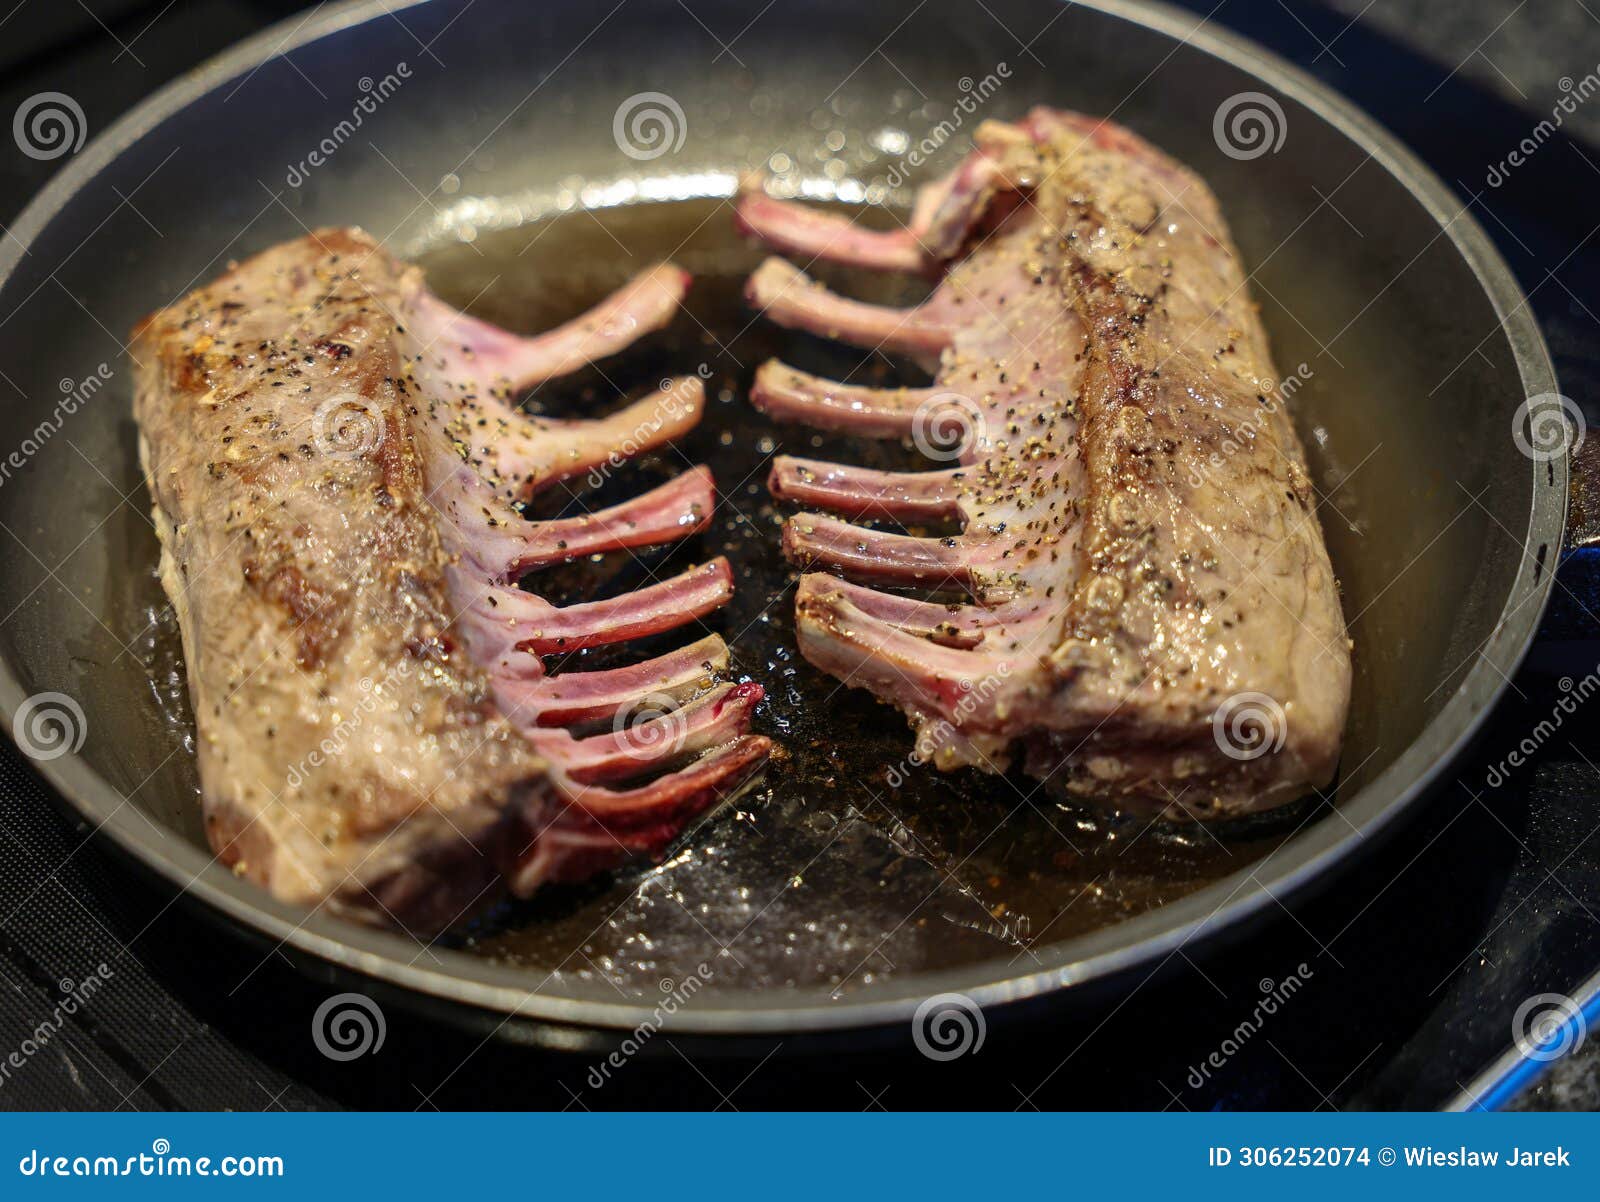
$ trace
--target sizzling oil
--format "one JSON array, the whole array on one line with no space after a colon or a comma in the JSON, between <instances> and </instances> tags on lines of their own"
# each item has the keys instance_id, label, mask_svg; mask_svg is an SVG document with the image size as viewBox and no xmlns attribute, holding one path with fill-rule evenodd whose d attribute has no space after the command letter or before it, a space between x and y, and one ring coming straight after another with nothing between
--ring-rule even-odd
<instances>
[{"instance_id":1,"label":"sizzling oil","mask_svg":"<svg viewBox=\"0 0 1600 1202\"><path fill-rule=\"evenodd\" d=\"M569 656L568 667L599 667L652 654L716 630L732 648L735 672L767 687L756 725L783 747L762 785L698 824L666 862L502 907L477 923L466 943L479 953L550 975L606 979L626 995L645 995L706 965L716 990L803 984L849 991L886 976L1002 957L1025 973L1036 949L1150 910L1249 865L1275 847L1306 817L1302 807L1225 830L1150 825L1060 803L1022 774L942 773L910 762L911 738L900 714L809 666L796 650L792 617L794 573L778 551L782 511L765 493L768 462L783 452L903 470L927 467L909 447L836 438L770 422L745 400L754 367L770 356L833 379L918 383L926 379L906 364L781 330L744 305L741 285L762 255L734 237L727 202L709 199L575 212L437 248L418 259L441 296L507 328L531 333L568 319L653 261L670 257L697 277L685 311L667 331L580 375L546 385L528 399L530 410L565 416L599 413L671 376L702 370L710 403L703 424L675 447L625 466L582 503L593 506L631 495L692 464L710 464L719 488L719 508L707 533L669 551L609 557L549 571L536 582L542 594L565 604L643 584L646 573L727 555L739 586L733 602L705 622L646 645ZM818 267L814 273L847 294L884 303L912 303L922 289L899 278Z\"/></svg>"}]
</instances>

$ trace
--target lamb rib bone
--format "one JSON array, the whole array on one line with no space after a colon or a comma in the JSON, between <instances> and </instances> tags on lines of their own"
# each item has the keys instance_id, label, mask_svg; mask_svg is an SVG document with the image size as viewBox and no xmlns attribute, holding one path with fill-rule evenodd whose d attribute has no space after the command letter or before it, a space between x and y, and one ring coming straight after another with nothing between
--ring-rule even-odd
<instances>
[{"instance_id":1,"label":"lamb rib bone","mask_svg":"<svg viewBox=\"0 0 1600 1202\"><path fill-rule=\"evenodd\" d=\"M582 516L528 522L516 504L584 473L603 473L693 427L704 404L700 379L670 380L631 406L596 420L557 422L522 413L515 393L621 349L673 317L689 278L668 264L652 268L588 314L538 338L513 335L451 309L425 290L421 278L358 229L326 229L263 252L140 323L134 332L140 452L154 503L163 584L178 613L196 725L201 796L208 839L222 861L283 899L429 935L469 916L509 886L519 893L614 866L633 853L657 854L690 820L755 776L771 743L747 732L759 686L725 682L729 650L716 634L627 667L550 673L540 656L676 630L713 611L731 595L731 570L721 558L620 597L561 608L516 585L524 570L568 558L677 540L705 527L715 500L709 473L695 468L629 502Z\"/></svg>"},{"instance_id":2,"label":"lamb rib bone","mask_svg":"<svg viewBox=\"0 0 1600 1202\"><path fill-rule=\"evenodd\" d=\"M617 352L671 320L688 289L689 276L667 263L645 270L586 314L547 334L522 339L450 310L432 296L418 308L421 346L412 364L430 402L423 425L445 545L459 557L447 579L472 656L486 668L499 707L546 761L560 804L535 821L538 833L509 877L514 891L524 895L548 879L572 879L567 863L537 845L552 828L577 839L579 875L587 874L605 846L591 837L603 833L631 851L657 852L688 820L745 785L766 763L771 742L748 731L762 688L754 683L715 685L709 672L727 666L726 649L716 642L691 690L673 687L636 693L612 709L613 729L605 734L576 733L550 725L541 684L559 689L562 676L546 677L539 657L634 640L675 630L713 612L732 596L732 572L724 557L610 600L557 607L513 583L529 570L589 555L674 542L706 528L716 495L709 468L696 467L627 502L580 516L529 522L513 504L603 465L616 466L695 427L704 411L704 383L697 375L664 380L653 393L605 417L567 422L531 417L510 403L516 392ZM676 658L672 652L637 666L636 673L672 673ZM652 773L657 778L628 788L617 787Z\"/></svg>"},{"instance_id":3,"label":"lamb rib bone","mask_svg":"<svg viewBox=\"0 0 1600 1202\"><path fill-rule=\"evenodd\" d=\"M761 367L751 401L774 418L876 438L907 438L941 465L937 472L883 473L780 456L768 481L775 496L815 509L787 519L783 548L804 569L797 596L797 638L808 661L904 710L922 753L939 766L1003 770L1014 757L1053 788L1107 804L1188 819L1224 816L1272 807L1326 784L1335 772L1351 686L1349 644L1301 446L1278 391L1264 332L1215 197L1193 173L1119 125L1038 108L1017 124L983 123L973 151L950 175L922 190L908 227L887 234L857 230L840 217L764 195L758 180L744 183L737 225L781 251L874 269L920 272L939 280L929 299L904 311L863 304L825 291L784 260L770 259L749 279L747 298L777 323L865 346L912 352L937 371L931 387L876 389L818 379L779 362ZM955 516L960 535L912 538L860 525L873 517L918 522ZM966 592L951 603L898 596L886 588Z\"/></svg>"}]
</instances>

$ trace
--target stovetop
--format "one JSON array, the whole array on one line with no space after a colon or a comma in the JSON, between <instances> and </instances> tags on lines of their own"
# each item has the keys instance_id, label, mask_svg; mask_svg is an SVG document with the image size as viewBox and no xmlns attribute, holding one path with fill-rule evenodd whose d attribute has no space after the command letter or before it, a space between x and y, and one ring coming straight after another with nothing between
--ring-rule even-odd
<instances>
[{"instance_id":1,"label":"stovetop","mask_svg":"<svg viewBox=\"0 0 1600 1202\"><path fill-rule=\"evenodd\" d=\"M1311 899L1290 905L1235 946L1180 956L1160 976L1020 1019L994 1015L979 1053L939 1063L897 1045L822 1053L774 1039L726 1057L687 1051L662 1036L597 1090L589 1079L595 1056L558 1052L419 1020L390 1005L382 1053L344 1062L323 1056L309 1035L313 1013L336 987L299 974L283 954L232 936L108 854L82 826L66 822L31 769L8 744L0 751L0 1062L15 1048L22 1064L0 1075L0 1107L157 1109L814 1107L831 1108L1426 1108L1441 1105L1510 1042L1518 1008L1542 994L1567 994L1600 963L1600 725L1573 717L1508 773L1492 771L1556 709L1570 683L1600 669L1596 572L1567 562L1536 648L1477 747L1404 829ZM1188 8L1258 40L1350 97L1398 134L1459 191L1515 269L1547 334L1566 394L1583 402L1600 378L1597 181L1600 177L1600 99L1571 115L1501 187L1487 187L1487 172L1600 63L1600 7L1564 2L1385 0L1314 4L1204 0ZM39 91L69 92L96 132L157 86L296 6L241 0L64 5L28 0L0 22L1 115ZM1530 1107L1600 1106L1599 1038L1521 1100ZM11 153L0 153L0 217L9 222L56 166ZM1263 1017L1260 1002L1294 976L1297 990ZM94 986L92 998L57 1025L60 1001Z\"/></svg>"}]
</instances>

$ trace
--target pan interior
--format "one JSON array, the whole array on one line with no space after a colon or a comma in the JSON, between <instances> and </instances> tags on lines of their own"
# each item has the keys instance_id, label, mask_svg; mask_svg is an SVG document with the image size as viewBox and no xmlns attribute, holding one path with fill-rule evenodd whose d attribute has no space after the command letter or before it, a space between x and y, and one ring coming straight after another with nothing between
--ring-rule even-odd
<instances>
[{"instance_id":1,"label":"pan interior","mask_svg":"<svg viewBox=\"0 0 1600 1202\"><path fill-rule=\"evenodd\" d=\"M1494 307L1439 223L1371 156L1310 110L1285 98L1283 149L1251 160L1223 154L1211 126L1217 107L1259 81L1197 48L1088 8L1017 2L1014 27L1044 30L1025 55L1007 33L956 20L955 5L929 3L889 61L869 54L899 19L837 4L771 10L738 43L738 56L716 56L670 5L644 5L594 38L572 7L480 3L408 9L404 29L381 19L333 31L184 106L131 144L55 214L0 291L0 358L19 395L0 412L0 445L19 448L0 490L9 569L0 576L0 651L27 693L64 692L86 713L82 758L161 844L203 845L175 624L154 577L155 548L138 471L124 333L138 317L239 257L320 224L362 223L423 264L447 298L515 329L534 330L571 316L651 260L670 256L698 275L688 314L663 336L531 400L552 413L583 413L704 363L712 402L705 424L675 452L626 470L610 487L629 493L692 461L712 464L725 500L714 528L685 556L730 555L741 587L715 625L735 647L739 668L770 690L760 721L788 750L766 785L702 823L669 861L494 912L462 944L470 953L523 969L531 986L580 998L643 998L710 965L709 990L735 998L791 983L860 998L885 981L991 961L1020 976L1076 938L1152 911L1247 868L1297 832L1331 822L1425 733L1490 637L1516 576L1529 505L1529 471L1508 437L1522 384ZM912 467L909 451L834 442L764 422L743 399L753 367L771 353L834 377L863 365L856 353L779 332L741 307L737 285L759 257L733 237L725 197L738 171L764 165L809 195L904 205L902 178L925 179L955 160L981 116L1014 117L1040 102L1115 115L1205 174L1231 218L1284 375L1301 379L1293 396L1355 645L1356 693L1337 792L1232 830L1149 828L1055 803L1024 777L947 776L907 763L909 736L896 714L808 667L794 651L789 587L762 465L776 451ZM617 117L635 94L666 95L682 116L662 154L631 154ZM362 93L358 79L402 81L320 165L307 154ZM550 588L567 601L639 582L630 561L562 573ZM831 282L867 299L913 299L904 282L840 273ZM738 5L705 5L700 17L732 34L749 20ZM420 56L413 36L437 41L447 69ZM866 373L909 380L905 365L879 360ZM637 64L619 84L614 62Z\"/></svg>"},{"instance_id":2,"label":"pan interior","mask_svg":"<svg viewBox=\"0 0 1600 1202\"><path fill-rule=\"evenodd\" d=\"M580 889L554 891L494 916L471 943L475 950L534 968L554 965L581 948L569 968L635 980L648 971L675 977L722 944L718 982L755 986L775 982L849 989L896 971L1026 954L1040 930L1061 939L1161 905L1253 861L1283 837L1305 810L1222 832L1113 819L1057 801L1024 775L946 774L912 761L908 726L896 712L805 663L794 643L792 577L777 544L784 509L770 500L765 483L772 455L785 452L909 471L929 465L910 447L830 436L769 422L745 398L754 366L773 356L828 377L875 381L919 380L914 367L780 330L754 316L742 300L742 283L763 255L736 237L721 198L572 212L436 248L419 259L445 296L513 329L545 329L619 285L636 265L669 255L697 276L687 313L651 344L531 396L530 407L560 417L600 412L672 373L706 372L711 416L673 450L623 470L585 504L610 501L694 464L709 463L723 491L718 514L704 539L663 554L623 554L536 577L529 583L562 603L590 600L670 574L715 553L730 557L739 586L734 602L706 623L731 644L735 671L768 687L759 723L785 750L763 786L708 820L667 864ZM841 292L886 303L912 303L927 287L863 272L813 268ZM703 632L692 628L650 645L571 657L558 667L608 667L691 640Z\"/></svg>"}]
</instances>

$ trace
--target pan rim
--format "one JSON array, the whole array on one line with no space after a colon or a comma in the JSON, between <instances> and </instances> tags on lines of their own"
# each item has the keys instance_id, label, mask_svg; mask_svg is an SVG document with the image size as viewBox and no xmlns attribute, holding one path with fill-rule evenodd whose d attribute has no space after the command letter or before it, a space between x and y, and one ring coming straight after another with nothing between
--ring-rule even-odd
<instances>
[{"instance_id":1,"label":"pan rim","mask_svg":"<svg viewBox=\"0 0 1600 1202\"><path fill-rule=\"evenodd\" d=\"M1407 811L1441 776L1490 714L1531 642L1554 582L1553 565L1524 554L1491 638L1438 714L1384 772L1339 807L1347 823L1315 822L1255 863L1173 903L1044 949L1037 966L1018 974L1003 958L893 978L857 999L837 1000L822 986L729 995L731 1003L683 1008L663 1022L653 1007L570 993L551 996L528 984L529 970L494 963L458 950L435 949L436 966L418 966L412 940L283 904L234 876L188 840L158 847L127 810L124 797L77 754L31 764L76 814L157 875L260 936L390 986L536 1023L627 1030L650 1018L668 1031L715 1036L744 1036L859 1028L906 1021L926 997L957 990L982 1007L1006 1004L1165 962L1198 937L1237 927L1301 888ZM1299 102L1363 149L1430 214L1471 270L1495 308L1528 397L1557 391L1554 367L1522 290L1477 221L1438 177L1383 127L1333 90L1231 30L1210 27L1190 12L1132 0L1078 0L1078 5L1188 44ZM221 83L333 33L394 13L395 0L344 0L311 17L278 22L155 92L90 142L25 208L0 251L0 289L36 238L74 196L132 144ZM1560 546L1566 516L1567 463L1564 458L1530 464L1533 482L1524 546ZM0 661L0 707L9 735L26 691L12 663ZM403 11L432 1L404 0Z\"/></svg>"}]
</instances>

